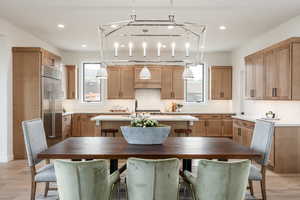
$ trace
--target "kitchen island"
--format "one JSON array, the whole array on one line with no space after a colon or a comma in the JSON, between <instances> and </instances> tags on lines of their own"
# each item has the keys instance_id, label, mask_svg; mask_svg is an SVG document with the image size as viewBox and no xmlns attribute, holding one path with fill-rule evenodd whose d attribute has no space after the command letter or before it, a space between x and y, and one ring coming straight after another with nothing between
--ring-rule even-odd
<instances>
[{"instance_id":1,"label":"kitchen island","mask_svg":"<svg viewBox=\"0 0 300 200\"><path fill-rule=\"evenodd\" d=\"M97 135L101 136L101 133L103 129L116 129L119 131L118 132L115 137L121 137L122 135L120 130L120 126L125 126L130 125L130 123L133 118L129 115L97 115L99 116L92 117L91 120L96 122L97 131L98 133ZM150 115L149 118L157 121L162 124L171 126L171 132L170 136L177 136L174 132L175 129L191 129L195 122L199 119L190 115ZM113 135L108 135L111 136Z\"/></svg>"}]
</instances>

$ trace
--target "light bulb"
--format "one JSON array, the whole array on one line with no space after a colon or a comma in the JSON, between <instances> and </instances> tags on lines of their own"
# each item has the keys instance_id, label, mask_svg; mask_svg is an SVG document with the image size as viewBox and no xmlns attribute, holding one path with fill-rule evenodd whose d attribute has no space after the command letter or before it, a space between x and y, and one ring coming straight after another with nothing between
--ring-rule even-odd
<instances>
[{"instance_id":1,"label":"light bulb","mask_svg":"<svg viewBox=\"0 0 300 200\"><path fill-rule=\"evenodd\" d=\"M117 57L118 56L118 52L119 44L120 43L116 42L114 44L114 56Z\"/></svg>"},{"instance_id":2,"label":"light bulb","mask_svg":"<svg viewBox=\"0 0 300 200\"><path fill-rule=\"evenodd\" d=\"M189 57L189 53L190 43L186 42L188 43L185 43L186 57Z\"/></svg>"},{"instance_id":3,"label":"light bulb","mask_svg":"<svg viewBox=\"0 0 300 200\"><path fill-rule=\"evenodd\" d=\"M142 43L143 51L143 56L146 57L146 53L147 43L145 42Z\"/></svg>"},{"instance_id":4,"label":"light bulb","mask_svg":"<svg viewBox=\"0 0 300 200\"><path fill-rule=\"evenodd\" d=\"M172 57L176 56L175 55L175 49L176 43L174 42L173 41L171 45L172 49Z\"/></svg>"},{"instance_id":5,"label":"light bulb","mask_svg":"<svg viewBox=\"0 0 300 200\"><path fill-rule=\"evenodd\" d=\"M161 49L162 45L159 41L157 44L157 56L160 57Z\"/></svg>"},{"instance_id":6,"label":"light bulb","mask_svg":"<svg viewBox=\"0 0 300 200\"><path fill-rule=\"evenodd\" d=\"M129 49L129 56L132 57L132 55L133 43L131 42L130 41L128 45Z\"/></svg>"}]
</instances>

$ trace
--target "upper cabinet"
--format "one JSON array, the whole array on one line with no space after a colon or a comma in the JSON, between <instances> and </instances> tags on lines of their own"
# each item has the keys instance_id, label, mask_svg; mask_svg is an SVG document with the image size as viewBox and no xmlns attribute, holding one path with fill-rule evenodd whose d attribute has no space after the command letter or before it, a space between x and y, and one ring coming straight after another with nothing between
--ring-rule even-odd
<instances>
[{"instance_id":1,"label":"upper cabinet","mask_svg":"<svg viewBox=\"0 0 300 200\"><path fill-rule=\"evenodd\" d=\"M151 73L151 79L148 79L144 80L139 78L140 73L143 67L144 66L136 66L135 69L135 83L134 87L138 89L139 88L161 88L161 67L159 66L148 66L148 68Z\"/></svg>"},{"instance_id":2,"label":"upper cabinet","mask_svg":"<svg viewBox=\"0 0 300 200\"><path fill-rule=\"evenodd\" d=\"M246 98L251 99L263 99L264 97L265 90L264 73L264 69L263 65L264 62L263 55L259 54L249 57L248 56L245 60L246 66L246 90L245 92Z\"/></svg>"},{"instance_id":3,"label":"upper cabinet","mask_svg":"<svg viewBox=\"0 0 300 200\"><path fill-rule=\"evenodd\" d=\"M66 70L66 98L69 99L77 99L77 69L76 65L67 65L65 66Z\"/></svg>"},{"instance_id":4,"label":"upper cabinet","mask_svg":"<svg viewBox=\"0 0 300 200\"><path fill-rule=\"evenodd\" d=\"M108 78L107 87L108 89L107 94L107 98L110 99L133 99L135 98L134 85L134 68L129 66L110 66L107 68L108 72Z\"/></svg>"},{"instance_id":5,"label":"upper cabinet","mask_svg":"<svg viewBox=\"0 0 300 200\"><path fill-rule=\"evenodd\" d=\"M230 66L212 66L211 69L211 99L214 100L231 100L232 98L232 67Z\"/></svg>"},{"instance_id":6,"label":"upper cabinet","mask_svg":"<svg viewBox=\"0 0 300 200\"><path fill-rule=\"evenodd\" d=\"M245 58L246 70L246 99L267 100L300 100L300 80L299 75L300 71L299 67L300 61L300 38L291 38L260 51L253 54Z\"/></svg>"},{"instance_id":7,"label":"upper cabinet","mask_svg":"<svg viewBox=\"0 0 300 200\"><path fill-rule=\"evenodd\" d=\"M182 77L183 71L184 71L184 67L178 66L165 66L161 68L161 99L184 99L184 81Z\"/></svg>"}]
</instances>

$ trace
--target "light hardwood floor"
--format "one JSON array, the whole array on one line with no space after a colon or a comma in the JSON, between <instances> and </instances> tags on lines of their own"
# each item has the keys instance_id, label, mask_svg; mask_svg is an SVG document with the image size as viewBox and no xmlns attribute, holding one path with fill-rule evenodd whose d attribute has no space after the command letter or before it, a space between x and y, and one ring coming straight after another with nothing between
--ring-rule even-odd
<instances>
[{"instance_id":1,"label":"light hardwood floor","mask_svg":"<svg viewBox=\"0 0 300 200\"><path fill-rule=\"evenodd\" d=\"M0 164L0 200L25 200L29 199L30 191L30 172L24 160L20 160L16 161L12 161L7 164ZM300 174L276 174L268 171L267 176L267 190L268 200L300 200ZM42 193L44 186L43 184L39 184L38 189L38 199L42 199ZM259 194L259 185L255 183L255 190L256 194ZM52 200L56 199L56 195L46 199Z\"/></svg>"}]
</instances>

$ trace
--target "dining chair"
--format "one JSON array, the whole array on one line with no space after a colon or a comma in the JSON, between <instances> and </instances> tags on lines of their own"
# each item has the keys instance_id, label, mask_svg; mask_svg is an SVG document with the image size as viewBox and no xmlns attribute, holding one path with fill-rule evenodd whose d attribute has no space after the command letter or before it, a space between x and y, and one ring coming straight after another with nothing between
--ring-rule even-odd
<instances>
[{"instance_id":1,"label":"dining chair","mask_svg":"<svg viewBox=\"0 0 300 200\"><path fill-rule=\"evenodd\" d=\"M57 183L59 195L60 200L107 200L111 199L112 193L115 185L120 179L120 171L116 171L110 175L109 170L109 166L108 161L104 160L81 161L77 161L55 160L54 163L57 179Z\"/></svg>"},{"instance_id":2,"label":"dining chair","mask_svg":"<svg viewBox=\"0 0 300 200\"><path fill-rule=\"evenodd\" d=\"M256 120L255 126L251 143L251 149L261 153L263 155L261 159L255 160L253 161L261 167L257 167L256 165L252 164L250 169L249 182L249 186L250 192L252 196L254 195L253 186L253 181L259 181L261 187L262 199L265 200L267 199L266 190L266 168L268 164L270 154L272 146L272 144L274 133L274 123L272 122L260 120Z\"/></svg>"},{"instance_id":3,"label":"dining chair","mask_svg":"<svg viewBox=\"0 0 300 200\"><path fill-rule=\"evenodd\" d=\"M160 160L162 159L153 160L149 160L134 158L130 158L127 162L127 200L154 200L175 200L179 198L179 160L175 158Z\"/></svg>"},{"instance_id":4,"label":"dining chair","mask_svg":"<svg viewBox=\"0 0 300 200\"><path fill-rule=\"evenodd\" d=\"M196 200L241 200L244 198L247 187L248 179L250 168L250 160L239 161L231 162L227 162L208 160L200 160L198 166L197 176L192 175L189 171L184 171L182 175L184 179L190 186L193 195L193 199Z\"/></svg>"},{"instance_id":5,"label":"dining chair","mask_svg":"<svg viewBox=\"0 0 300 200\"><path fill-rule=\"evenodd\" d=\"M35 200L36 191L36 187L37 183L46 183L44 194L45 198L48 194L48 190L56 190L56 188L50 188L50 182L56 182L55 170L53 164L50 164L50 160L45 160L47 164L37 170L36 166L43 161L37 157L38 153L42 152L48 148L44 128L42 119L36 119L34 120L30 120L22 122L23 133L28 162L28 164L31 170L31 200Z\"/></svg>"}]
</instances>

